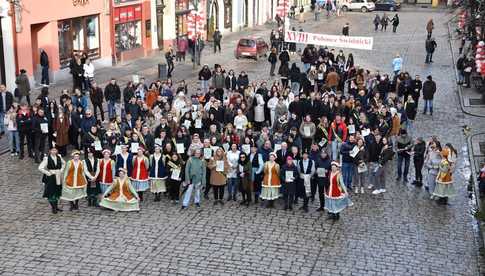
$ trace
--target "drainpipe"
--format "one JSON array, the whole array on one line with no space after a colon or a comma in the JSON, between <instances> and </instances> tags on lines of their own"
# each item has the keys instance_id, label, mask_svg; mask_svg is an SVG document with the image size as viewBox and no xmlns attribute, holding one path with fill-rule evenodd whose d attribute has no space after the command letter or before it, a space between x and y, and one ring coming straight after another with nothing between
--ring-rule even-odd
<instances>
[{"instance_id":1,"label":"drainpipe","mask_svg":"<svg viewBox=\"0 0 485 276\"><path fill-rule=\"evenodd\" d=\"M15 71L18 76L19 73L19 68L18 53L17 49L18 41L16 26L16 12L15 7L16 1L10 1L10 11L12 23L13 42L14 52L15 67Z\"/></svg>"},{"instance_id":2,"label":"drainpipe","mask_svg":"<svg viewBox=\"0 0 485 276\"><path fill-rule=\"evenodd\" d=\"M115 37L114 18L114 9L113 0L109 0L109 4L110 22L110 41L112 53L112 64L113 66L116 65L117 61L116 54Z\"/></svg>"}]
</instances>

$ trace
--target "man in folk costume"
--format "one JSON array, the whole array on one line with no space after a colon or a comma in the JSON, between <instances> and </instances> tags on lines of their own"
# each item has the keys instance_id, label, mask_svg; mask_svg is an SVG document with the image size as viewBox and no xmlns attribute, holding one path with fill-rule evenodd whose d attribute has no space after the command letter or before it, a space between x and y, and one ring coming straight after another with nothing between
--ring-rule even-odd
<instances>
[{"instance_id":1,"label":"man in folk costume","mask_svg":"<svg viewBox=\"0 0 485 276\"><path fill-rule=\"evenodd\" d=\"M111 184L104 194L100 204L102 207L116 211L140 211L139 203L139 199L138 194L131 184L129 177L127 176L127 172L125 168L120 168L118 172L119 177L117 177L112 185Z\"/></svg>"},{"instance_id":2,"label":"man in folk costume","mask_svg":"<svg viewBox=\"0 0 485 276\"><path fill-rule=\"evenodd\" d=\"M309 197L311 194L311 180L315 172L315 162L309 158L308 150L305 150L302 155L302 159L298 161L298 169L300 178L297 184L297 192L304 200L304 204L300 209L304 211L304 212L308 212L308 205Z\"/></svg>"},{"instance_id":3,"label":"man in folk costume","mask_svg":"<svg viewBox=\"0 0 485 276\"><path fill-rule=\"evenodd\" d=\"M116 157L116 174L118 173L120 168L124 168L127 172L127 176L131 178L132 166L132 162L133 156L128 150L128 146L127 144L123 144L122 146L121 144L121 153L119 153Z\"/></svg>"},{"instance_id":4,"label":"man in folk costume","mask_svg":"<svg viewBox=\"0 0 485 276\"><path fill-rule=\"evenodd\" d=\"M50 151L48 156L44 157L38 168L41 173L43 173L42 181L44 184L44 190L43 197L47 198L52 208L52 213L56 214L59 211L63 211L58 206L58 202L62 192L62 174L64 170L65 166L65 162L58 153L58 151L54 145L50 150Z\"/></svg>"},{"instance_id":5,"label":"man in folk costume","mask_svg":"<svg viewBox=\"0 0 485 276\"><path fill-rule=\"evenodd\" d=\"M354 204L351 202L344 183L342 175L340 171L340 164L334 161L331 164L330 183L328 188L325 192L325 208L329 214L329 219L336 220L340 219L339 213L347 207Z\"/></svg>"},{"instance_id":6,"label":"man in folk costume","mask_svg":"<svg viewBox=\"0 0 485 276\"><path fill-rule=\"evenodd\" d=\"M98 207L98 196L101 192L100 185L99 186L98 176L100 172L99 163L101 161L94 157L94 153L95 151L93 147L88 148L87 158L83 162L84 167L85 169L84 173L88 182L87 187L88 202L88 206L94 206Z\"/></svg>"},{"instance_id":7,"label":"man in folk costume","mask_svg":"<svg viewBox=\"0 0 485 276\"><path fill-rule=\"evenodd\" d=\"M155 198L154 201L161 201L161 193L165 193L167 190L165 181L167 177L163 155L161 151L161 145L155 144L155 152L150 157L150 168L149 172L150 182L150 188L151 192L155 194Z\"/></svg>"},{"instance_id":8,"label":"man in folk costume","mask_svg":"<svg viewBox=\"0 0 485 276\"><path fill-rule=\"evenodd\" d=\"M140 146L137 151L137 155L133 157L132 166L132 174L130 178L133 186L137 192L141 203L143 200L143 192L149 189L149 170L150 164L148 158L144 154L144 148Z\"/></svg>"},{"instance_id":9,"label":"man in folk costume","mask_svg":"<svg viewBox=\"0 0 485 276\"><path fill-rule=\"evenodd\" d=\"M79 199L86 197L87 195L86 189L88 184L85 175L85 168L82 161L80 159L80 152L76 150L71 153L72 160L68 161L64 173L64 181L62 189L62 194L61 199L65 200L70 202L70 210L79 210Z\"/></svg>"},{"instance_id":10,"label":"man in folk costume","mask_svg":"<svg viewBox=\"0 0 485 276\"><path fill-rule=\"evenodd\" d=\"M255 203L258 203L258 199L260 195L261 191L261 173L263 172L264 164L263 158L261 153L258 152L258 149L256 144L251 145L251 151L249 155L249 159L251 163L252 171L251 181L253 182L253 189L254 193Z\"/></svg>"},{"instance_id":11,"label":"man in folk costume","mask_svg":"<svg viewBox=\"0 0 485 276\"><path fill-rule=\"evenodd\" d=\"M269 155L269 160L264 165L264 176L262 184L262 188L261 197L264 200L268 200L267 208L274 208L274 202L279 196L279 191L281 187L281 183L279 175L280 173L280 167L275 161L277 157L275 152L271 152Z\"/></svg>"},{"instance_id":12,"label":"man in folk costume","mask_svg":"<svg viewBox=\"0 0 485 276\"><path fill-rule=\"evenodd\" d=\"M449 159L450 154L450 150L448 148L444 148L441 152L442 161L439 165L439 170L438 174L436 178L436 185L433 194L434 196L439 198L438 200L438 204L446 205L449 197L453 197L455 194L455 190L453 185L452 172L453 166Z\"/></svg>"},{"instance_id":13,"label":"man in folk costume","mask_svg":"<svg viewBox=\"0 0 485 276\"><path fill-rule=\"evenodd\" d=\"M111 158L111 151L107 149L106 149L101 153L103 153L103 157L99 162L99 170L98 179L100 186L101 192L103 195L112 184L114 180L115 176L115 163Z\"/></svg>"}]
</instances>

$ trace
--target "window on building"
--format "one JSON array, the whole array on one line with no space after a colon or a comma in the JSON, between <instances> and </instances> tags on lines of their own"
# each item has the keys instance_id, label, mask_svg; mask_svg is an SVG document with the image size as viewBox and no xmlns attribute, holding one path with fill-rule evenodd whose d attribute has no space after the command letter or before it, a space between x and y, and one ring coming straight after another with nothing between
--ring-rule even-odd
<instances>
[{"instance_id":1,"label":"window on building","mask_svg":"<svg viewBox=\"0 0 485 276\"><path fill-rule=\"evenodd\" d=\"M115 25L115 35L116 47L117 51L124 51L131 50L136 48L141 47L142 43L141 26L141 21L137 20L139 21L134 21Z\"/></svg>"},{"instance_id":2,"label":"window on building","mask_svg":"<svg viewBox=\"0 0 485 276\"><path fill-rule=\"evenodd\" d=\"M232 26L232 0L225 0L224 3L224 28L231 28Z\"/></svg>"}]
</instances>

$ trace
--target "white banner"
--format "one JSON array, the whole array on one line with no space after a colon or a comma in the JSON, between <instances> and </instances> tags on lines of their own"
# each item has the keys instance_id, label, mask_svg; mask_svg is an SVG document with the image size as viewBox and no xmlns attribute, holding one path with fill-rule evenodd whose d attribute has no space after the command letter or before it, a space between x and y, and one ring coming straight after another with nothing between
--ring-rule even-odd
<instances>
[{"instance_id":1,"label":"white banner","mask_svg":"<svg viewBox=\"0 0 485 276\"><path fill-rule=\"evenodd\" d=\"M373 37L367 37L345 36L335 35L317 34L304 32L292 31L285 31L285 42L292 42L297 43L318 45L330 47L344 48L348 48L366 50L372 50L373 46Z\"/></svg>"}]
</instances>

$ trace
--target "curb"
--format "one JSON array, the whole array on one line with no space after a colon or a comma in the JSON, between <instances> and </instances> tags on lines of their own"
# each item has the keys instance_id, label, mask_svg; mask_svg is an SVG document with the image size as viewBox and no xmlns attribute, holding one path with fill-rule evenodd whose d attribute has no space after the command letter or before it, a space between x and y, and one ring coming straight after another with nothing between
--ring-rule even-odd
<instances>
[{"instance_id":1,"label":"curb","mask_svg":"<svg viewBox=\"0 0 485 276\"><path fill-rule=\"evenodd\" d=\"M485 133L476 133L467 137L468 156L470 164L471 175L470 177L472 178L475 197L476 204L478 208L478 210L482 210L482 203L480 199L479 190L478 184L476 180L477 171L476 171L474 159L475 159L472 150L473 149L472 144L473 137L480 135L484 135ZM475 218L478 227L480 231L479 232L479 237L481 241L480 247L485 248L485 227L482 227L484 223Z\"/></svg>"},{"instance_id":2,"label":"curb","mask_svg":"<svg viewBox=\"0 0 485 276\"><path fill-rule=\"evenodd\" d=\"M448 39L451 52L452 61L453 63L452 65L454 69L454 73L455 83L458 79L458 73L455 64L456 64L454 48L453 47L452 39L452 35L450 27L451 21L447 22L448 35ZM460 107L463 113L464 113L471 116L485 118L485 114L479 114L472 112L466 110L464 105L463 90L462 86L454 84L457 88L458 93L459 97Z\"/></svg>"}]
</instances>

